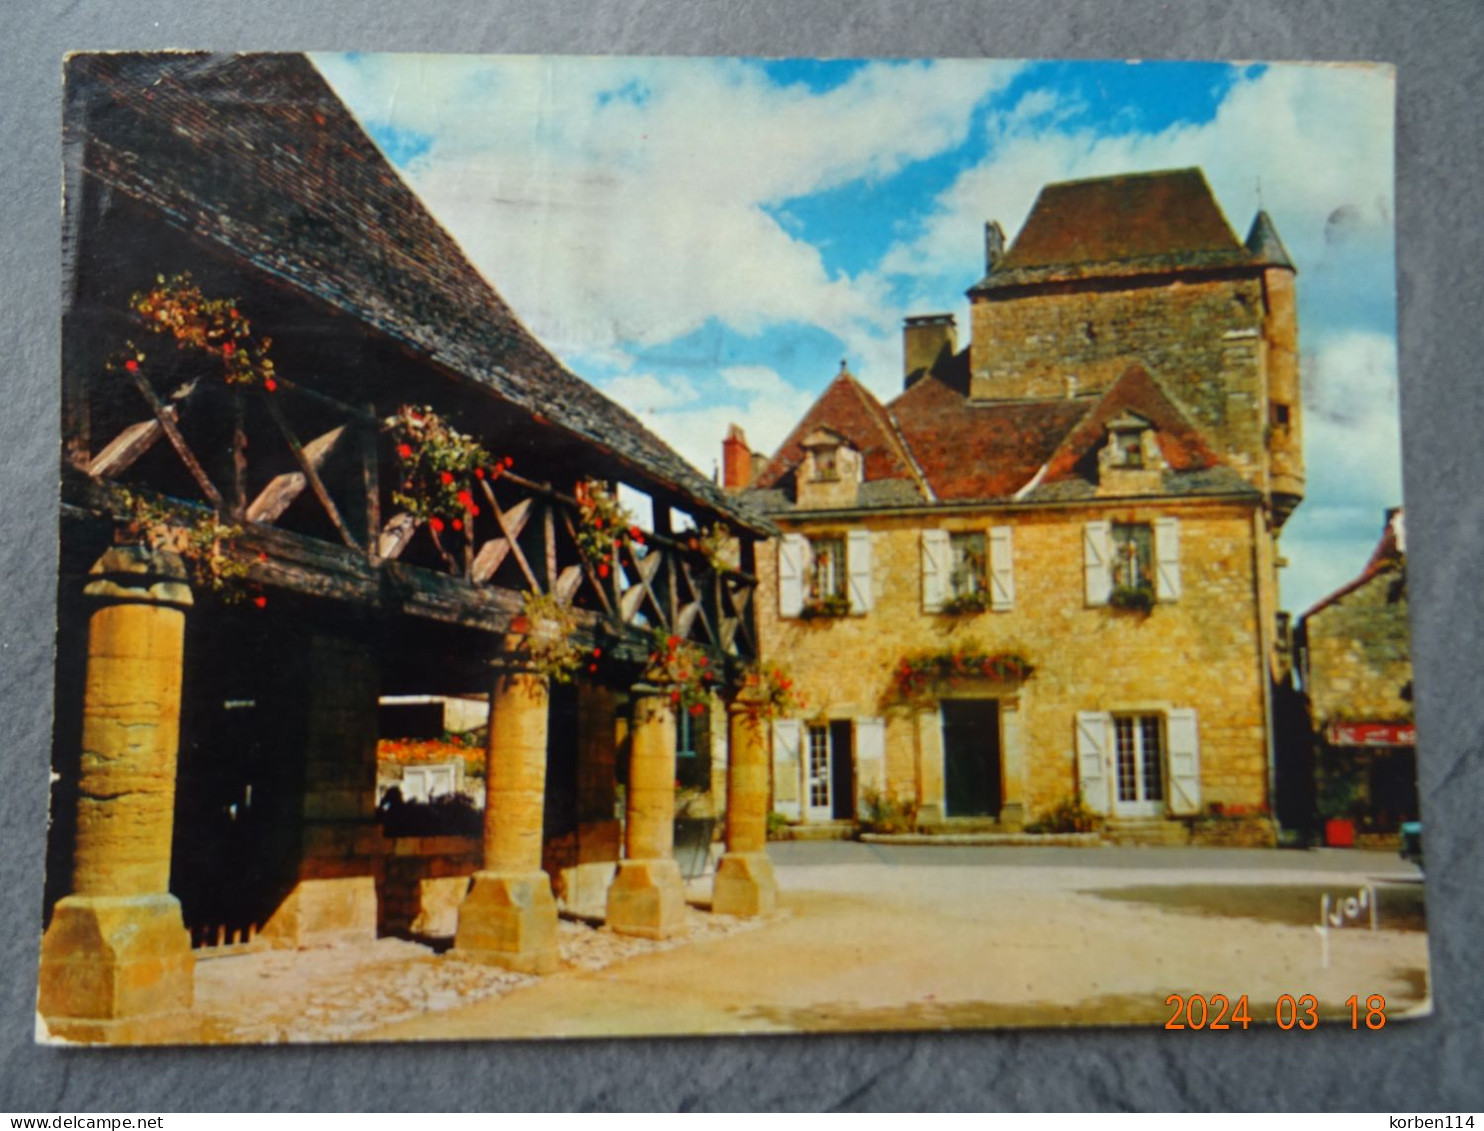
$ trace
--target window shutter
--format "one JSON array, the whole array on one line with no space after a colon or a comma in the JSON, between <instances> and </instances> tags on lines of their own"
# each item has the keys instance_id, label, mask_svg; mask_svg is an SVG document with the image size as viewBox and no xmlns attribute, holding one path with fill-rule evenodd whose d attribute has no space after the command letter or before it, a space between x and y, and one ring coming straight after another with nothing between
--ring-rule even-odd
<instances>
[{"instance_id":1,"label":"window shutter","mask_svg":"<svg viewBox=\"0 0 1484 1131\"><path fill-rule=\"evenodd\" d=\"M772 724L773 796L773 810L789 819L798 820L802 817L800 798L800 769L802 738L802 722L797 719L775 719Z\"/></svg>"},{"instance_id":2,"label":"window shutter","mask_svg":"<svg viewBox=\"0 0 1484 1131\"><path fill-rule=\"evenodd\" d=\"M1012 528L1007 526L991 527L988 536L989 559L988 580L990 586L991 608L995 611L1008 611L1013 607L1014 599Z\"/></svg>"},{"instance_id":3,"label":"window shutter","mask_svg":"<svg viewBox=\"0 0 1484 1131\"><path fill-rule=\"evenodd\" d=\"M883 797L886 791L885 770L885 719L878 717L856 718L854 745L855 749L856 807L857 817L865 817L865 798L869 792Z\"/></svg>"},{"instance_id":4,"label":"window shutter","mask_svg":"<svg viewBox=\"0 0 1484 1131\"><path fill-rule=\"evenodd\" d=\"M1156 598L1162 601L1179 600L1182 591L1180 557L1179 522L1177 518L1165 517L1157 520L1155 524Z\"/></svg>"},{"instance_id":5,"label":"window shutter","mask_svg":"<svg viewBox=\"0 0 1484 1131\"><path fill-rule=\"evenodd\" d=\"M1087 605L1101 606L1107 604L1112 583L1111 564L1112 558L1111 535L1111 524L1105 520L1086 523L1084 530L1083 548L1084 552L1085 596Z\"/></svg>"},{"instance_id":6,"label":"window shutter","mask_svg":"<svg viewBox=\"0 0 1484 1131\"><path fill-rule=\"evenodd\" d=\"M1193 708L1169 709L1166 718L1170 810L1173 815L1198 815L1201 809L1198 732L1196 712Z\"/></svg>"},{"instance_id":7,"label":"window shutter","mask_svg":"<svg viewBox=\"0 0 1484 1131\"><path fill-rule=\"evenodd\" d=\"M779 614L784 617L798 617L802 611L806 576L808 569L810 553L807 538L798 534L785 534L778 543L779 599Z\"/></svg>"},{"instance_id":8,"label":"window shutter","mask_svg":"<svg viewBox=\"0 0 1484 1131\"><path fill-rule=\"evenodd\" d=\"M847 548L848 590L852 615L864 615L872 610L871 560L870 533L865 530L849 531Z\"/></svg>"},{"instance_id":9,"label":"window shutter","mask_svg":"<svg viewBox=\"0 0 1484 1131\"><path fill-rule=\"evenodd\" d=\"M1076 719L1076 750L1079 792L1084 806L1094 813L1107 814L1110 808L1109 757L1111 728L1111 716L1102 712L1078 712Z\"/></svg>"},{"instance_id":10,"label":"window shutter","mask_svg":"<svg viewBox=\"0 0 1484 1131\"><path fill-rule=\"evenodd\" d=\"M923 611L933 613L940 611L945 598L947 578L951 570L951 554L949 533L942 530L923 530L921 536L922 600Z\"/></svg>"}]
</instances>

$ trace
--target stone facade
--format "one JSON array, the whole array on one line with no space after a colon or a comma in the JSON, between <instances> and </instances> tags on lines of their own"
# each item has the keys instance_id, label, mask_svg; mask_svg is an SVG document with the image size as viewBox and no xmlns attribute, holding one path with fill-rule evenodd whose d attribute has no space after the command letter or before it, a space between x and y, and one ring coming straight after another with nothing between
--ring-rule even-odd
<instances>
[{"instance_id":1,"label":"stone facade","mask_svg":"<svg viewBox=\"0 0 1484 1131\"><path fill-rule=\"evenodd\" d=\"M971 341L958 353L952 315L910 317L904 331L904 392L883 406L844 369L752 483L735 482L784 532L759 558L759 632L764 652L788 665L808 705L807 718L775 724L772 740L773 809L794 822L899 819L905 809L922 829L952 831L976 824L1041 830L1084 821L1079 802L1124 840L1271 843L1273 681L1283 668L1278 652L1278 531L1304 492L1293 270L1268 217L1259 213L1245 244L1233 235L1197 169L1047 186L1013 245L987 237L987 275L969 292ZM826 439L847 455L866 453L853 492L819 488L818 452Z\"/></svg>"}]
</instances>

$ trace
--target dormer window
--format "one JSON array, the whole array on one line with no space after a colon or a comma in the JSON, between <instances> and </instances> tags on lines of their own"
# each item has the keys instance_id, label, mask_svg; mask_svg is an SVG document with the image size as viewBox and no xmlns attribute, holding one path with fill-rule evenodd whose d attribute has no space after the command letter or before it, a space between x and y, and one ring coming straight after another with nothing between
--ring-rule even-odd
<instances>
[{"instance_id":1,"label":"dormer window","mask_svg":"<svg viewBox=\"0 0 1484 1131\"><path fill-rule=\"evenodd\" d=\"M1148 446L1153 443L1153 426L1149 420L1133 412L1125 412L1107 425L1109 456L1107 466L1129 469L1142 469L1154 462Z\"/></svg>"},{"instance_id":2,"label":"dormer window","mask_svg":"<svg viewBox=\"0 0 1484 1131\"><path fill-rule=\"evenodd\" d=\"M839 479L838 458L838 445L816 447L813 452L814 464L814 471L813 480L820 482L835 481Z\"/></svg>"}]
</instances>

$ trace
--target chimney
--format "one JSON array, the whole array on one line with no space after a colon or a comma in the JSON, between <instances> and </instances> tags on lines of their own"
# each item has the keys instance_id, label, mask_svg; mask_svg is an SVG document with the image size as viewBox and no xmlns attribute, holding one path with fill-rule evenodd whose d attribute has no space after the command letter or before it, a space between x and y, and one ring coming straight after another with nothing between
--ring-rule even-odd
<instances>
[{"instance_id":1,"label":"chimney","mask_svg":"<svg viewBox=\"0 0 1484 1131\"><path fill-rule=\"evenodd\" d=\"M1005 233L997 221L986 221L984 230L985 242L985 254L986 272L993 271L1003 256L1005 249Z\"/></svg>"},{"instance_id":2,"label":"chimney","mask_svg":"<svg viewBox=\"0 0 1484 1131\"><path fill-rule=\"evenodd\" d=\"M933 314L905 318L903 334L904 358L904 388L910 388L923 376L933 371L939 364L952 358L957 352L956 318L951 314Z\"/></svg>"},{"instance_id":3,"label":"chimney","mask_svg":"<svg viewBox=\"0 0 1484 1131\"><path fill-rule=\"evenodd\" d=\"M740 426L734 423L729 425L728 431L723 443L723 486L726 490L735 491L744 489L751 484L754 472L754 457L747 444L745 434Z\"/></svg>"}]
</instances>

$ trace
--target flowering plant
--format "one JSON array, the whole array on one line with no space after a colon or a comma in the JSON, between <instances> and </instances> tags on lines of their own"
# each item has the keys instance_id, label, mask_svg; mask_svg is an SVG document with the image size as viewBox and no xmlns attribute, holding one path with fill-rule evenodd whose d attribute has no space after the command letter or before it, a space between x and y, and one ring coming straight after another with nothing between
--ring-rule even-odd
<instances>
[{"instance_id":1,"label":"flowering plant","mask_svg":"<svg viewBox=\"0 0 1484 1131\"><path fill-rule=\"evenodd\" d=\"M898 698L905 700L919 696L932 682L943 681L954 687L966 680L987 680L999 682L1014 682L1030 678L1035 668L1017 652L990 653L976 647L963 647L955 650L935 652L927 651L912 654L903 658L893 673L894 689Z\"/></svg>"},{"instance_id":2,"label":"flowering plant","mask_svg":"<svg viewBox=\"0 0 1484 1131\"><path fill-rule=\"evenodd\" d=\"M749 718L756 723L800 713L808 707L806 701L794 688L793 679L781 665L758 661L748 666L743 675L744 695L742 699Z\"/></svg>"},{"instance_id":3,"label":"flowering plant","mask_svg":"<svg viewBox=\"0 0 1484 1131\"><path fill-rule=\"evenodd\" d=\"M644 534L636 524L631 513L621 505L605 484L589 477L577 483L574 493L578 505L577 544L584 557L594 566L600 577L606 578L610 575L612 557L624 545L644 546Z\"/></svg>"},{"instance_id":4,"label":"flowering plant","mask_svg":"<svg viewBox=\"0 0 1484 1131\"><path fill-rule=\"evenodd\" d=\"M572 641L578 625L571 605L552 595L528 591L523 596L523 613L516 626L524 635L524 651L533 671L555 683L569 683L582 661L583 651Z\"/></svg>"},{"instance_id":5,"label":"flowering plant","mask_svg":"<svg viewBox=\"0 0 1484 1131\"><path fill-rule=\"evenodd\" d=\"M153 289L131 295L129 305L150 332L173 336L179 349L192 348L221 359L223 383L238 386L259 386L272 393L276 388L274 363L269 356L270 337L253 338L249 321L240 312L235 298L208 299L186 271L168 278L160 274ZM107 363L108 369L137 373L148 355L133 341L128 341L125 350Z\"/></svg>"},{"instance_id":6,"label":"flowering plant","mask_svg":"<svg viewBox=\"0 0 1484 1131\"><path fill-rule=\"evenodd\" d=\"M193 588L218 594L225 603L234 604L244 600L251 592L254 605L266 606L266 598L254 587L245 585L250 567L236 551L236 540L244 533L239 525L223 523L214 513L192 514L124 489L122 497L130 513L122 528L126 538L154 550L165 550L179 554L186 565Z\"/></svg>"},{"instance_id":7,"label":"flowering plant","mask_svg":"<svg viewBox=\"0 0 1484 1131\"><path fill-rule=\"evenodd\" d=\"M392 495L394 503L408 512L417 522L426 522L436 536L448 528L460 533L481 511L473 493L478 481L494 481L514 463L510 456L497 460L473 438L450 427L432 408L403 405L393 419L392 427L401 478Z\"/></svg>"},{"instance_id":8,"label":"flowering plant","mask_svg":"<svg viewBox=\"0 0 1484 1131\"><path fill-rule=\"evenodd\" d=\"M646 681L667 687L671 705L677 711L686 711L693 715L701 715L706 709L712 688L719 682L719 675L711 668L709 659L700 646L657 628L652 637L649 660L644 676Z\"/></svg>"}]
</instances>

